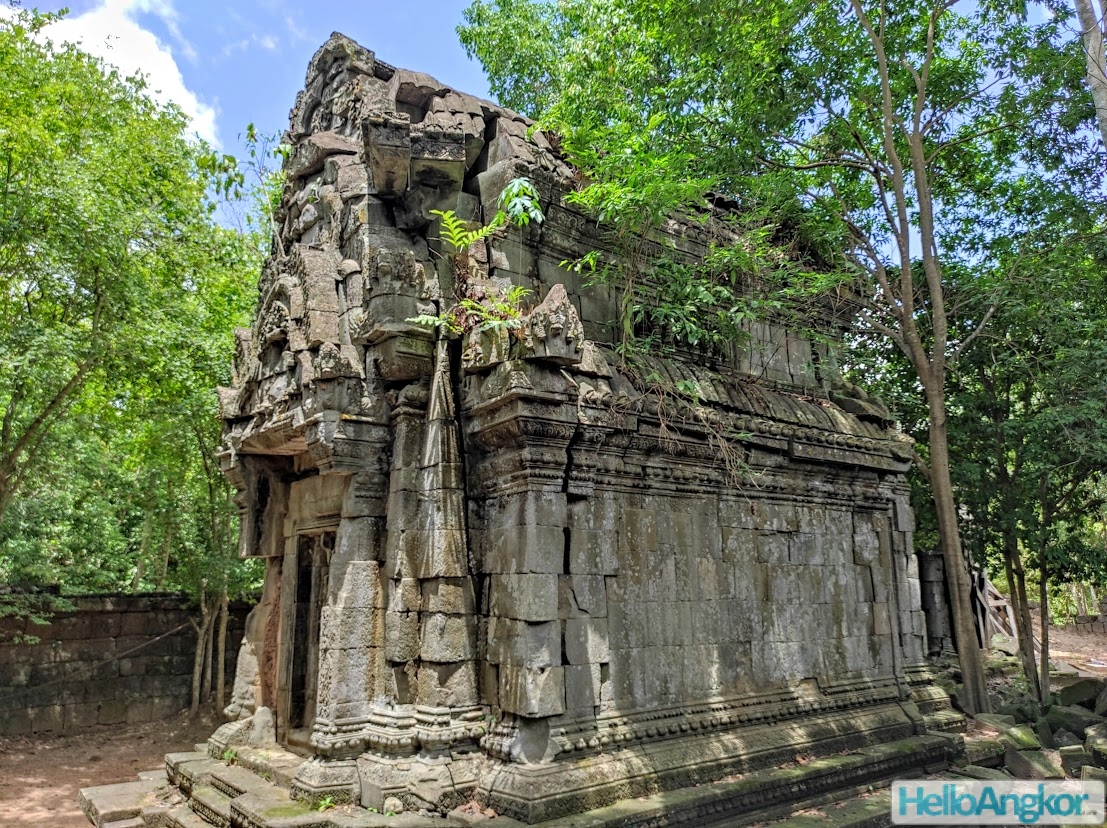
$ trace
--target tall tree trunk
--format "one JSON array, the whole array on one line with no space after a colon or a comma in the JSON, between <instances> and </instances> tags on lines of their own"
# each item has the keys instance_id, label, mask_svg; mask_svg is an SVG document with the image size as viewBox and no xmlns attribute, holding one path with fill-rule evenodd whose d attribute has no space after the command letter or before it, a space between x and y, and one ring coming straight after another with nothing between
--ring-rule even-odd
<instances>
[{"instance_id":1,"label":"tall tree trunk","mask_svg":"<svg viewBox=\"0 0 1107 828\"><path fill-rule=\"evenodd\" d=\"M138 593L145 574L146 566L153 529L153 510L151 505L148 501L145 505L145 510L136 570L131 582L131 593Z\"/></svg>"},{"instance_id":2,"label":"tall tree trunk","mask_svg":"<svg viewBox=\"0 0 1107 828\"><path fill-rule=\"evenodd\" d=\"M955 500L953 496L950 468L943 382L928 382L927 398L930 417L929 430L931 465L931 488L937 516L950 595L952 623L961 668L964 696L961 703L966 712L972 714L988 712L990 708L984 677L982 653L979 646L970 600L968 572L961 545Z\"/></svg>"},{"instance_id":3,"label":"tall tree trunk","mask_svg":"<svg viewBox=\"0 0 1107 828\"><path fill-rule=\"evenodd\" d=\"M207 612L208 619L203 662L203 670L201 684L201 700L206 701L211 698L212 686L214 639L217 601L212 600L211 605Z\"/></svg>"},{"instance_id":4,"label":"tall tree trunk","mask_svg":"<svg viewBox=\"0 0 1107 828\"><path fill-rule=\"evenodd\" d=\"M1048 594L1048 569L1044 553L1045 544L1043 540L1041 552L1039 571L1040 583L1039 587L1041 632L1040 675L1041 685L1043 689L1042 702L1043 707L1050 703L1049 631L1050 616Z\"/></svg>"},{"instance_id":5,"label":"tall tree trunk","mask_svg":"<svg viewBox=\"0 0 1107 828\"><path fill-rule=\"evenodd\" d=\"M1042 706L1049 705L1051 698L1051 688L1049 662L1049 622L1050 622L1047 555L1049 530L1052 524L1053 507L1048 498L1048 476L1043 474L1040 482L1042 519L1040 530L1038 554L1039 562L1039 588L1041 629L1040 678L1042 690Z\"/></svg>"},{"instance_id":6,"label":"tall tree trunk","mask_svg":"<svg viewBox=\"0 0 1107 828\"><path fill-rule=\"evenodd\" d=\"M1087 598L1085 587L1082 583L1072 582L1071 587L1073 594L1076 614L1089 616Z\"/></svg>"},{"instance_id":7,"label":"tall tree trunk","mask_svg":"<svg viewBox=\"0 0 1107 828\"><path fill-rule=\"evenodd\" d=\"M1025 587L1025 576L1017 539L1010 530L1005 530L1003 537L1004 566L1009 588L1009 596L1014 610L1017 629L1020 660L1024 675L1036 699L1040 702L1042 698L1034 652L1032 622Z\"/></svg>"},{"instance_id":8,"label":"tall tree trunk","mask_svg":"<svg viewBox=\"0 0 1107 828\"><path fill-rule=\"evenodd\" d=\"M225 589L221 594L218 621L218 629L216 641L216 665L215 698L214 708L217 714L221 712L226 703L225 694L225 661L229 607L229 598Z\"/></svg>"},{"instance_id":9,"label":"tall tree trunk","mask_svg":"<svg viewBox=\"0 0 1107 828\"><path fill-rule=\"evenodd\" d=\"M170 519L166 528L162 546L162 553L161 568L156 588L160 592L163 588L168 575L168 570L172 549L175 525L172 519ZM170 476L167 480L167 499L169 503L173 503L173 480Z\"/></svg>"},{"instance_id":10,"label":"tall tree trunk","mask_svg":"<svg viewBox=\"0 0 1107 828\"><path fill-rule=\"evenodd\" d=\"M191 696L190 715L194 717L199 712L201 697L201 683L204 670L204 658L209 636L209 631L212 621L206 593L206 584L201 583L200 597L199 604L201 616L199 624L193 619L192 624L197 633L191 682Z\"/></svg>"},{"instance_id":11,"label":"tall tree trunk","mask_svg":"<svg viewBox=\"0 0 1107 828\"><path fill-rule=\"evenodd\" d=\"M1087 69L1086 78L1092 97L1105 150L1107 150L1107 65L1105 61L1103 24L1101 20L1101 9L1096 8L1096 0L1074 0L1076 10L1082 33Z\"/></svg>"}]
</instances>

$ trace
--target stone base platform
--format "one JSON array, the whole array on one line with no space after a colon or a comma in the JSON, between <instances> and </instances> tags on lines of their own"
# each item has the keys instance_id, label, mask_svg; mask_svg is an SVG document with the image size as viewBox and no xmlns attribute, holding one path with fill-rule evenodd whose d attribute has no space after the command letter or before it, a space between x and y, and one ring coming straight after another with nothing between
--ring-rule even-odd
<instances>
[{"instance_id":1,"label":"stone base platform","mask_svg":"<svg viewBox=\"0 0 1107 828\"><path fill-rule=\"evenodd\" d=\"M319 811L290 797L291 766L302 759L280 750L243 749L234 758L235 764L212 758L204 751L168 754L166 772L146 773L141 781L83 789L79 795L83 811L96 828L361 828L450 828L487 823L490 828L519 828L524 824L506 815L490 819L456 810L444 818L409 813L388 815L354 807ZM711 783L656 793L578 814L538 823L546 828L620 828L707 825L743 826L786 817L798 810L822 806L883 786L895 777L918 776L943 771L964 748L960 736L936 734L908 738L847 753L745 773Z\"/></svg>"}]
</instances>

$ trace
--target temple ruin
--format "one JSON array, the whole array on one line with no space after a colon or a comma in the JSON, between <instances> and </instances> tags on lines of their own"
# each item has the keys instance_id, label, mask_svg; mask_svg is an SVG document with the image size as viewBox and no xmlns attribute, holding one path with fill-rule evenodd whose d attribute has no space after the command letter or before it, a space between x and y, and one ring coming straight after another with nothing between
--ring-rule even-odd
<instances>
[{"instance_id":1,"label":"temple ruin","mask_svg":"<svg viewBox=\"0 0 1107 828\"><path fill-rule=\"evenodd\" d=\"M947 765L959 749L959 717L926 668L927 642L906 480L911 448L878 406L840 384L832 350L770 321L750 325L750 339L728 355L655 358L648 364L659 387L696 389L678 417L622 369L617 353L620 292L559 266L595 250L616 256L611 240L563 197L580 182L549 137L509 109L459 93L425 75L392 67L337 33L316 53L291 118L278 240L261 276L255 325L239 332L233 388L220 391L225 433L222 467L239 492L242 554L266 559L265 591L248 624L229 715L202 753L169 756L170 779L188 793L201 787L194 767L269 744L285 764L269 774L293 799L445 813L470 800L527 824L553 820L628 799L706 785L670 802L649 824L703 824ZM440 315L455 302L457 254L441 238L440 210L478 224L490 221L505 185L521 176L535 185L546 220L504 229L475 245L465 265L474 295L500 296L510 284L529 289L517 326L473 325L460 337L412 320ZM701 260L713 229L706 222L675 221L638 245L644 256ZM268 825L263 808L238 803L227 782L229 825ZM774 775L774 768L839 755L823 774ZM707 784L724 778L759 780L721 795Z\"/></svg>"}]
</instances>

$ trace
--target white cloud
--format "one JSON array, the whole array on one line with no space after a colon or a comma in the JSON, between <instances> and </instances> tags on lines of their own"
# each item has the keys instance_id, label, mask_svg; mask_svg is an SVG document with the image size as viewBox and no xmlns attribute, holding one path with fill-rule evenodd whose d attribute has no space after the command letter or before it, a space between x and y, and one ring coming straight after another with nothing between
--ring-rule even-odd
<instances>
[{"instance_id":1,"label":"white cloud","mask_svg":"<svg viewBox=\"0 0 1107 828\"><path fill-rule=\"evenodd\" d=\"M84 50L112 64L125 74L141 73L147 77L152 96L160 102L172 102L178 105L191 120L191 127L201 138L219 147L216 123L217 109L202 101L185 83L174 53L174 48L140 25L136 16L145 13L156 15L166 26L176 45L176 50L187 60L196 60L195 50L180 33L177 13L171 0L102 0L98 6L83 14L65 18L48 28L47 35L54 41L79 43Z\"/></svg>"},{"instance_id":2,"label":"white cloud","mask_svg":"<svg viewBox=\"0 0 1107 828\"><path fill-rule=\"evenodd\" d=\"M276 51L279 44L276 38L271 35L263 35L251 34L250 36L225 44L221 50L221 54L224 58L232 56L237 52L243 52L255 45L267 51Z\"/></svg>"}]
</instances>

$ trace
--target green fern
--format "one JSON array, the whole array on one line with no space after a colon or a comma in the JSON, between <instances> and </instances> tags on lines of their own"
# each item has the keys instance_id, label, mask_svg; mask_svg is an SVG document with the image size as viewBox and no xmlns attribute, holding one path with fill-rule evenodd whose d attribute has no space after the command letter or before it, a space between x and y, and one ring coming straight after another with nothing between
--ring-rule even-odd
<instances>
[{"instance_id":1,"label":"green fern","mask_svg":"<svg viewBox=\"0 0 1107 828\"><path fill-rule=\"evenodd\" d=\"M453 210L432 210L431 213L440 217L442 222L442 237L451 247L454 252L468 251L469 247L489 236L501 227L506 221L506 215L500 210L489 224L473 228L470 223L459 218Z\"/></svg>"}]
</instances>

